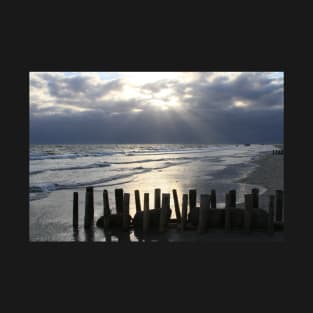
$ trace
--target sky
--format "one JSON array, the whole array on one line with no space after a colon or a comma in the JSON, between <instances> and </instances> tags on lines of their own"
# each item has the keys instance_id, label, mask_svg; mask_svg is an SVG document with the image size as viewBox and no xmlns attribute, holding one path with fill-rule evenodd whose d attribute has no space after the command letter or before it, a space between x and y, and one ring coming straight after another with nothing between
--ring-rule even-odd
<instances>
[{"instance_id":1,"label":"sky","mask_svg":"<svg viewBox=\"0 0 313 313\"><path fill-rule=\"evenodd\" d=\"M248 143L283 143L284 101L284 72L278 72L29 72L30 144L66 144L129 143L201 143L205 144Z\"/></svg>"}]
</instances>

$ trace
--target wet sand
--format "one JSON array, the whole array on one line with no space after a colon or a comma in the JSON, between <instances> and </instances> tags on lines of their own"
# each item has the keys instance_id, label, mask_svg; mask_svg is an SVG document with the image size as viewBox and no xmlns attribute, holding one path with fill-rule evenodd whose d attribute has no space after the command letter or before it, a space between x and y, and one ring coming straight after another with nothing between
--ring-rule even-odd
<instances>
[{"instance_id":1,"label":"wet sand","mask_svg":"<svg viewBox=\"0 0 313 313\"><path fill-rule=\"evenodd\" d=\"M151 234L145 238L137 234L132 230L128 233L116 232L104 233L103 230L96 227L90 232L86 232L83 227L84 188L79 190L79 209L80 207L79 222L80 227L77 232L73 232L72 225L72 190L62 190L52 193L46 201L44 207L42 200L34 201L31 206L30 222L30 241L85 241L136 242L140 241L157 242L196 242L205 241L212 242L216 241L220 242L229 241L234 242L275 241L283 241L283 232L277 232L270 238L266 232L255 232L252 234L245 234L241 231L233 231L230 233L226 233L222 230L209 230L207 234L200 235L195 231L190 231L180 232L175 229L170 229L164 234ZM257 164L257 168L246 177L238 181L241 185L246 186L247 193L252 186L260 186L263 193L260 194L260 207L268 209L268 196L275 193L276 188L284 190L283 181L283 155L273 155L270 151L254 162ZM95 222L102 214L102 188L95 189ZM237 206L242 207L242 203ZM167 182L171 185L172 181ZM158 182L156 185L161 186ZM132 217L134 212L131 212Z\"/></svg>"},{"instance_id":2,"label":"wet sand","mask_svg":"<svg viewBox=\"0 0 313 313\"><path fill-rule=\"evenodd\" d=\"M269 195L275 195L275 190L284 190L284 155L277 155L267 154L266 156L258 160L256 169L247 177L238 181L238 182L242 183L246 183L250 184L259 185L267 189L266 191L260 195L260 206L265 209L268 209ZM242 206L242 204L239 205Z\"/></svg>"}]
</instances>

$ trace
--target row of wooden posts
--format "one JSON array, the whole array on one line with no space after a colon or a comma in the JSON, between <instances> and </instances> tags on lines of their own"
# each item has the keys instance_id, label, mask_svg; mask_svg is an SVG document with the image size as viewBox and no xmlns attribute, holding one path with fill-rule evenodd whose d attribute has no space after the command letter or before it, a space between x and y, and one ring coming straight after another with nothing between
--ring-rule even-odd
<instances>
[{"instance_id":1,"label":"row of wooden posts","mask_svg":"<svg viewBox=\"0 0 313 313\"><path fill-rule=\"evenodd\" d=\"M272 150L272 154L275 155L283 155L284 154L284 150L280 149L278 150Z\"/></svg>"},{"instance_id":2,"label":"row of wooden posts","mask_svg":"<svg viewBox=\"0 0 313 313\"><path fill-rule=\"evenodd\" d=\"M200 206L196 207L197 190L189 190L189 194L183 194L182 199L182 210L180 207L176 190L172 190L176 217L176 219L170 219L171 212L170 205L170 193L162 193L162 203L161 200L161 189L154 189L154 209L149 209L149 193L144 193L144 204L142 212L139 189L134 191L135 197L136 213L133 219L129 214L129 207L130 193L124 193L122 189L115 189L116 214L112 214L109 203L108 190L103 190L103 215L97 222L97 226L105 228L109 228L113 225L122 227L126 232L131 227L140 228L146 233L154 225L162 232L166 231L170 223L182 231L189 229L197 229L199 233L203 233L207 231L209 227L223 227L227 231L231 230L234 226L238 225L248 231L250 231L258 224L272 234L274 230L283 228L283 190L276 190L275 195L270 195L268 211L259 208L259 189L253 188L250 194L245 194L245 204L244 209L236 208L236 190L230 190L225 196L225 209L216 209L216 190L211 190L210 194L200 194ZM91 228L94 224L94 198L93 187L87 187L85 197L85 205L84 228ZM74 192L73 197L73 227L78 228L78 192ZM189 199L189 214L187 214L188 201Z\"/></svg>"}]
</instances>

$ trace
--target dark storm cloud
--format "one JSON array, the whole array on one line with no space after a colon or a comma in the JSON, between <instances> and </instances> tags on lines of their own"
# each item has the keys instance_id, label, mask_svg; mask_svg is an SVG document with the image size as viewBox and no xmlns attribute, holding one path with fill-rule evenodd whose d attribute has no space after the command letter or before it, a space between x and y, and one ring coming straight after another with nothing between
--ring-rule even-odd
<instances>
[{"instance_id":1,"label":"dark storm cloud","mask_svg":"<svg viewBox=\"0 0 313 313\"><path fill-rule=\"evenodd\" d=\"M168 80L164 79L139 85L135 89L137 93L128 97L119 97L129 85L125 79L117 79L110 81L102 81L92 76L84 75L67 77L50 73L40 73L31 78L30 85L32 89L30 103L30 142L37 143L119 143L136 142L140 143L183 142L216 143L268 143L283 142L283 77L263 73L243 73L239 76L231 77L227 74L200 73L197 78L184 81L179 79ZM170 91L181 103L180 107L163 111L157 106L149 104L151 100L164 90ZM243 103L243 107L235 107L236 101Z\"/></svg>"},{"instance_id":2,"label":"dark storm cloud","mask_svg":"<svg viewBox=\"0 0 313 313\"><path fill-rule=\"evenodd\" d=\"M213 117L209 116L191 114L189 122L173 112L162 116L156 112L152 112L129 116L125 118L125 114L102 117L94 113L83 114L79 113L66 117L58 115L40 118L34 118L30 124L30 130L32 142L43 143L99 143L103 142L112 143L170 143L174 142L199 143L267 143L280 142L283 137L283 119L282 114L278 111L271 112L263 111L255 111L251 113L228 113L225 115L221 113L217 114Z\"/></svg>"},{"instance_id":3,"label":"dark storm cloud","mask_svg":"<svg viewBox=\"0 0 313 313\"><path fill-rule=\"evenodd\" d=\"M199 84L192 84L188 85L193 89L194 98L187 100L194 109L201 108L212 110L224 110L228 109L233 105L235 101L243 101L250 104L249 108L250 110L257 109L267 109L270 107L283 105L283 95L282 82L277 86L271 79L264 77L264 73L243 73L234 80L230 82L224 77L219 77L209 84L205 82L204 78L202 78Z\"/></svg>"},{"instance_id":4,"label":"dark storm cloud","mask_svg":"<svg viewBox=\"0 0 313 313\"><path fill-rule=\"evenodd\" d=\"M48 88L49 93L51 96L58 97L63 99L77 96L92 100L102 96L109 92L113 90L119 91L122 87L122 80L115 80L105 83L93 83L92 77L84 76L65 77L61 77L56 78L53 74L45 73L37 75L42 79L46 80Z\"/></svg>"}]
</instances>

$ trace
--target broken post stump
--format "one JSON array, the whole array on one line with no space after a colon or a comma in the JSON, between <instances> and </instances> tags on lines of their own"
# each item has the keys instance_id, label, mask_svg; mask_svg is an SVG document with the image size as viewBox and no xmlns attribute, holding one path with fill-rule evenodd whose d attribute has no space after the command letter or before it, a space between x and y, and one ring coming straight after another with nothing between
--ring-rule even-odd
<instances>
[{"instance_id":1,"label":"broken post stump","mask_svg":"<svg viewBox=\"0 0 313 313\"><path fill-rule=\"evenodd\" d=\"M236 206L236 190L230 190L229 193L230 201L229 199L230 205L231 208L235 208Z\"/></svg>"},{"instance_id":2,"label":"broken post stump","mask_svg":"<svg viewBox=\"0 0 313 313\"><path fill-rule=\"evenodd\" d=\"M182 209L181 226L181 230L184 231L186 225L187 219L187 210L188 200L188 196L187 194L183 194L182 201Z\"/></svg>"},{"instance_id":3,"label":"broken post stump","mask_svg":"<svg viewBox=\"0 0 313 313\"><path fill-rule=\"evenodd\" d=\"M144 193L144 203L143 220L143 231L146 232L149 230L149 193Z\"/></svg>"},{"instance_id":4,"label":"broken post stump","mask_svg":"<svg viewBox=\"0 0 313 313\"><path fill-rule=\"evenodd\" d=\"M175 210L177 222L179 225L181 222L181 217L179 205L177 193L176 189L172 189L173 195Z\"/></svg>"},{"instance_id":5,"label":"broken post stump","mask_svg":"<svg viewBox=\"0 0 313 313\"><path fill-rule=\"evenodd\" d=\"M196 190L194 189L190 190L189 191L189 206L191 212L196 206Z\"/></svg>"},{"instance_id":6,"label":"broken post stump","mask_svg":"<svg viewBox=\"0 0 313 313\"><path fill-rule=\"evenodd\" d=\"M109 227L110 225L110 219L111 211L110 213L109 203L108 192L107 190L103 190L103 224L105 229Z\"/></svg>"},{"instance_id":7,"label":"broken post stump","mask_svg":"<svg viewBox=\"0 0 313 313\"><path fill-rule=\"evenodd\" d=\"M188 220L192 225L196 226L198 225L199 217L199 207L196 207L196 190L194 189L190 190L189 191L189 209Z\"/></svg>"},{"instance_id":8,"label":"broken post stump","mask_svg":"<svg viewBox=\"0 0 313 313\"><path fill-rule=\"evenodd\" d=\"M254 188L251 190L252 198L252 204L253 208L259 208L259 190L258 188Z\"/></svg>"},{"instance_id":9,"label":"broken post stump","mask_svg":"<svg viewBox=\"0 0 313 313\"><path fill-rule=\"evenodd\" d=\"M74 192L73 195L73 227L76 228L78 227L78 192Z\"/></svg>"},{"instance_id":10,"label":"broken post stump","mask_svg":"<svg viewBox=\"0 0 313 313\"><path fill-rule=\"evenodd\" d=\"M225 196L225 222L224 227L226 232L230 231L231 229L231 219L230 202L230 197L229 193L226 193Z\"/></svg>"},{"instance_id":11,"label":"broken post stump","mask_svg":"<svg viewBox=\"0 0 313 313\"><path fill-rule=\"evenodd\" d=\"M250 232L251 230L252 211L253 205L253 195L251 194L247 194L243 197L245 197L245 203L244 220L244 229L246 232Z\"/></svg>"},{"instance_id":12,"label":"broken post stump","mask_svg":"<svg viewBox=\"0 0 313 313\"><path fill-rule=\"evenodd\" d=\"M276 222L282 223L283 221L283 191L281 190L276 190Z\"/></svg>"},{"instance_id":13,"label":"broken post stump","mask_svg":"<svg viewBox=\"0 0 313 313\"><path fill-rule=\"evenodd\" d=\"M159 230L160 232L164 232L166 230L168 222L168 212L170 201L170 195L169 193L166 193L162 194L162 204L160 214L160 223Z\"/></svg>"},{"instance_id":14,"label":"broken post stump","mask_svg":"<svg viewBox=\"0 0 313 313\"><path fill-rule=\"evenodd\" d=\"M140 212L141 210L140 194L139 190L135 190L135 198L136 212Z\"/></svg>"},{"instance_id":15,"label":"broken post stump","mask_svg":"<svg viewBox=\"0 0 313 313\"><path fill-rule=\"evenodd\" d=\"M86 187L85 202L85 209L84 226L85 228L89 228L93 225L94 219L94 204L93 191L93 187Z\"/></svg>"},{"instance_id":16,"label":"broken post stump","mask_svg":"<svg viewBox=\"0 0 313 313\"><path fill-rule=\"evenodd\" d=\"M205 233L207 229L208 215L210 207L210 195L202 194L204 195L200 195L200 207L199 214L198 231L200 234Z\"/></svg>"},{"instance_id":17,"label":"broken post stump","mask_svg":"<svg viewBox=\"0 0 313 313\"><path fill-rule=\"evenodd\" d=\"M122 215L123 211L123 189L115 189L115 195L116 209L116 213L121 213Z\"/></svg>"},{"instance_id":18,"label":"broken post stump","mask_svg":"<svg viewBox=\"0 0 313 313\"><path fill-rule=\"evenodd\" d=\"M269 198L269 203L268 220L268 231L269 235L273 235L274 231L274 213L275 197L274 195L270 195Z\"/></svg>"},{"instance_id":19,"label":"broken post stump","mask_svg":"<svg viewBox=\"0 0 313 313\"><path fill-rule=\"evenodd\" d=\"M210 200L211 206L209 207L213 208L216 208L216 191L213 189L212 188L210 195Z\"/></svg>"},{"instance_id":20,"label":"broken post stump","mask_svg":"<svg viewBox=\"0 0 313 313\"><path fill-rule=\"evenodd\" d=\"M161 205L161 190L160 188L156 188L154 191L154 208L156 209L160 209Z\"/></svg>"},{"instance_id":21,"label":"broken post stump","mask_svg":"<svg viewBox=\"0 0 313 313\"><path fill-rule=\"evenodd\" d=\"M128 193L124 193L123 200L123 222L122 226L124 231L128 231L129 229L129 204L130 194Z\"/></svg>"}]
</instances>

